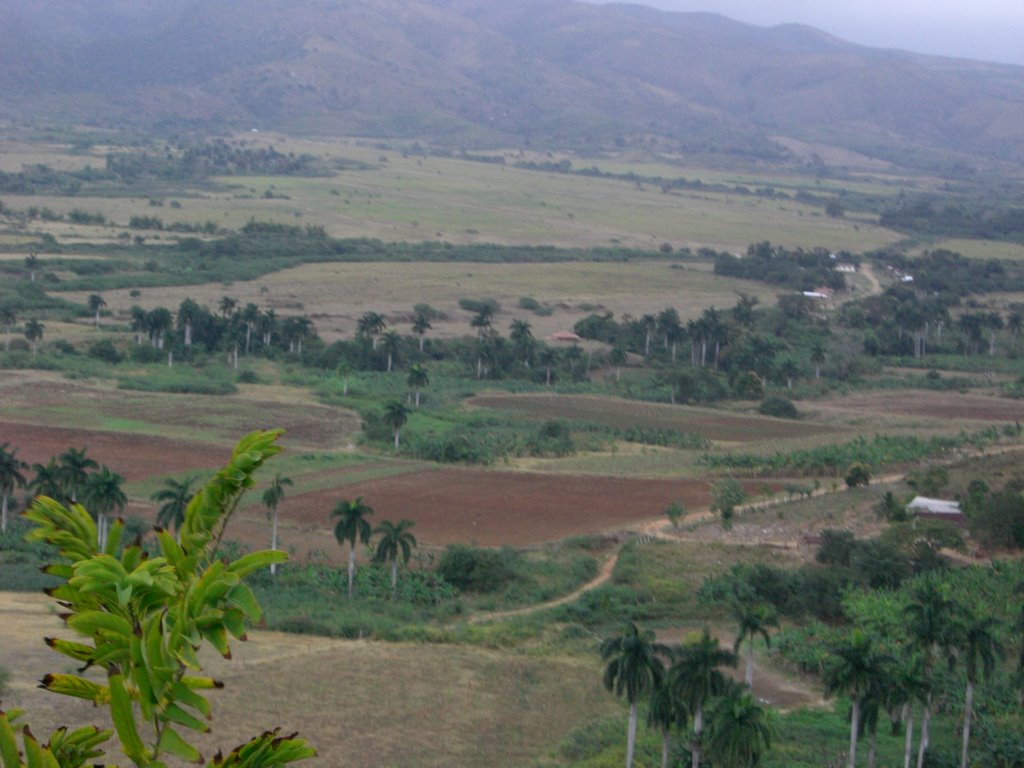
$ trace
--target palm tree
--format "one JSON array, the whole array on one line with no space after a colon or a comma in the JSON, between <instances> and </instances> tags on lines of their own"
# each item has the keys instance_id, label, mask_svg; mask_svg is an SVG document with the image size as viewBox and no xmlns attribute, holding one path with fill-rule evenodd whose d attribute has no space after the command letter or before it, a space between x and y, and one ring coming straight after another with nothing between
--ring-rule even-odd
<instances>
[{"instance_id":1,"label":"palm tree","mask_svg":"<svg viewBox=\"0 0 1024 768\"><path fill-rule=\"evenodd\" d=\"M25 265L30 273L30 281L34 282L36 278L36 271L41 267L41 263L38 257L35 254L31 254L25 258Z\"/></svg>"},{"instance_id":2,"label":"palm tree","mask_svg":"<svg viewBox=\"0 0 1024 768\"><path fill-rule=\"evenodd\" d=\"M372 532L371 525L365 518L373 513L372 508L363 503L362 497L358 497L354 500L343 500L338 503L332 513L332 517L339 518L334 529L334 535L340 546L347 541L349 545L348 570L348 598L352 599L356 558L356 550L357 540L368 545Z\"/></svg>"},{"instance_id":3,"label":"palm tree","mask_svg":"<svg viewBox=\"0 0 1024 768\"><path fill-rule=\"evenodd\" d=\"M238 303L237 299L224 295L219 302L219 309L222 315L225 319L231 316L234 312Z\"/></svg>"},{"instance_id":4,"label":"palm tree","mask_svg":"<svg viewBox=\"0 0 1024 768\"><path fill-rule=\"evenodd\" d=\"M426 332L433 327L428 316L422 312L418 312L412 322L412 330L419 338L419 352L423 353L425 336Z\"/></svg>"},{"instance_id":5,"label":"palm tree","mask_svg":"<svg viewBox=\"0 0 1024 768\"><path fill-rule=\"evenodd\" d=\"M242 310L239 315L240 319L244 325L245 329L245 344L244 351L246 355L250 355L252 334L255 329L260 317L260 310L256 304L249 302Z\"/></svg>"},{"instance_id":6,"label":"palm tree","mask_svg":"<svg viewBox=\"0 0 1024 768\"><path fill-rule=\"evenodd\" d=\"M647 630L641 633L635 624L629 621L623 635L606 639L600 647L601 658L608 662L603 679L605 688L618 696L624 695L629 705L629 718L627 736L626 768L631 768L634 756L638 701L642 695L651 691L660 684L664 674L664 666L658 655L667 656L671 653L668 647L655 642L653 631Z\"/></svg>"},{"instance_id":7,"label":"palm tree","mask_svg":"<svg viewBox=\"0 0 1024 768\"><path fill-rule=\"evenodd\" d=\"M966 674L966 684L961 763L961 768L967 768L973 709L974 686L979 677L979 672L986 678L990 678L995 668L997 660L1004 657L1006 651L997 636L999 621L990 615L986 617L972 617L961 629L958 646L959 654L964 663Z\"/></svg>"},{"instance_id":8,"label":"palm tree","mask_svg":"<svg viewBox=\"0 0 1024 768\"><path fill-rule=\"evenodd\" d=\"M38 350L38 346L44 335L45 327L41 322L34 318L26 321L23 332L26 338L30 343L33 355L37 354Z\"/></svg>"},{"instance_id":9,"label":"palm tree","mask_svg":"<svg viewBox=\"0 0 1024 768\"><path fill-rule=\"evenodd\" d=\"M910 768L913 749L913 713L914 701L920 697L925 689L921 657L917 655L903 659L890 679L885 689L885 704L893 721L902 720L905 732L904 755L904 768Z\"/></svg>"},{"instance_id":10,"label":"palm tree","mask_svg":"<svg viewBox=\"0 0 1024 768\"><path fill-rule=\"evenodd\" d=\"M471 327L477 330L479 336L491 329L494 315L494 307L490 304L485 303L481 305L470 322Z\"/></svg>"},{"instance_id":11,"label":"palm tree","mask_svg":"<svg viewBox=\"0 0 1024 768\"><path fill-rule=\"evenodd\" d=\"M146 314L146 327L149 334L151 344L154 348L163 349L165 344L165 334L174 327L173 315L166 307L157 307Z\"/></svg>"},{"instance_id":12,"label":"palm tree","mask_svg":"<svg viewBox=\"0 0 1024 768\"><path fill-rule=\"evenodd\" d=\"M98 471L88 476L82 488L83 498L88 509L96 516L98 532L98 542L100 549L106 548L108 529L108 518L123 511L127 503L127 498L122 489L123 478L103 465Z\"/></svg>"},{"instance_id":13,"label":"palm tree","mask_svg":"<svg viewBox=\"0 0 1024 768\"><path fill-rule=\"evenodd\" d=\"M810 360L815 366L815 380L820 379L821 373L821 366L826 360L826 356L824 346L819 342L815 342L810 353Z\"/></svg>"},{"instance_id":14,"label":"palm tree","mask_svg":"<svg viewBox=\"0 0 1024 768\"><path fill-rule=\"evenodd\" d=\"M202 309L197 302L190 298L185 298L178 307L177 320L178 326L183 334L183 343L185 347L191 347L193 339L193 329L196 319L200 316Z\"/></svg>"},{"instance_id":15,"label":"palm tree","mask_svg":"<svg viewBox=\"0 0 1024 768\"><path fill-rule=\"evenodd\" d=\"M391 581L392 597L397 591L397 570L400 556L403 564L407 564L417 543L415 536L408 531L416 524L408 519L402 519L397 525L385 520L372 532L380 536L374 558L375 563L391 562Z\"/></svg>"},{"instance_id":16,"label":"palm tree","mask_svg":"<svg viewBox=\"0 0 1024 768\"><path fill-rule=\"evenodd\" d=\"M709 716L706 751L716 768L755 768L760 765L770 748L774 730L770 711L758 703L750 692L734 684L728 693L715 701L709 712Z\"/></svg>"},{"instance_id":17,"label":"palm tree","mask_svg":"<svg viewBox=\"0 0 1024 768\"><path fill-rule=\"evenodd\" d=\"M859 629L854 629L846 641L832 649L825 672L826 692L828 696L843 691L850 696L852 710L848 767L855 768L857 740L861 724L861 710L865 697L878 686L878 681L889 676L889 657L882 655L875 649L869 636Z\"/></svg>"},{"instance_id":18,"label":"palm tree","mask_svg":"<svg viewBox=\"0 0 1024 768\"><path fill-rule=\"evenodd\" d=\"M650 353L650 345L651 337L657 326L657 319L654 315L646 314L640 318L640 326L644 334L644 356L647 357Z\"/></svg>"},{"instance_id":19,"label":"palm tree","mask_svg":"<svg viewBox=\"0 0 1024 768\"><path fill-rule=\"evenodd\" d=\"M531 325L528 321L520 319L514 319L510 325L510 333L509 337L517 354L523 361L525 365L529 366L531 362L535 342L531 329Z\"/></svg>"},{"instance_id":20,"label":"palm tree","mask_svg":"<svg viewBox=\"0 0 1024 768\"><path fill-rule=\"evenodd\" d=\"M557 360L556 351L549 347L544 346L539 355L539 364L545 368L545 382L546 386L550 387L552 380L552 369Z\"/></svg>"},{"instance_id":21,"label":"palm tree","mask_svg":"<svg viewBox=\"0 0 1024 768\"><path fill-rule=\"evenodd\" d=\"M34 496L45 496L61 502L65 499L62 471L55 458L51 457L46 465L36 463L31 466L31 470L34 474L33 480L28 483L28 487L32 492Z\"/></svg>"},{"instance_id":22,"label":"palm tree","mask_svg":"<svg viewBox=\"0 0 1024 768\"><path fill-rule=\"evenodd\" d=\"M130 309L130 328L136 337L136 344L141 346L143 334L147 332L147 315L144 309L137 305L133 305Z\"/></svg>"},{"instance_id":23,"label":"palm tree","mask_svg":"<svg viewBox=\"0 0 1024 768\"><path fill-rule=\"evenodd\" d=\"M94 293L88 296L87 301L87 307L94 315L95 328L99 328L100 310L108 305L101 295Z\"/></svg>"},{"instance_id":24,"label":"palm tree","mask_svg":"<svg viewBox=\"0 0 1024 768\"><path fill-rule=\"evenodd\" d=\"M86 455L86 447L81 449L70 448L58 457L61 482L64 493L73 504L78 502L78 493L84 486L89 476L89 470L99 469L97 462Z\"/></svg>"},{"instance_id":25,"label":"palm tree","mask_svg":"<svg viewBox=\"0 0 1024 768\"><path fill-rule=\"evenodd\" d=\"M399 350L401 343L401 338L397 332L393 331L388 331L382 334L381 339L382 348L387 353L387 364L386 368L387 372L392 372L393 362L395 356Z\"/></svg>"},{"instance_id":26,"label":"palm tree","mask_svg":"<svg viewBox=\"0 0 1024 768\"><path fill-rule=\"evenodd\" d=\"M386 329L386 319L384 315L376 312L366 312L359 319L357 325L357 335L371 340L372 348L375 351L377 347L377 337Z\"/></svg>"},{"instance_id":27,"label":"palm tree","mask_svg":"<svg viewBox=\"0 0 1024 768\"><path fill-rule=\"evenodd\" d=\"M407 422L409 414L408 407L396 400L386 404L384 412L384 421L393 429L394 437L394 448L397 452L399 448L400 434L401 427Z\"/></svg>"},{"instance_id":28,"label":"palm tree","mask_svg":"<svg viewBox=\"0 0 1024 768\"><path fill-rule=\"evenodd\" d=\"M262 495L262 502L267 508L272 520L271 550L277 550L278 532L278 518L277 507L283 499L285 494L285 487L293 487L293 481L289 478L283 477L279 472ZM276 563L272 563L270 567L271 576L276 574Z\"/></svg>"},{"instance_id":29,"label":"palm tree","mask_svg":"<svg viewBox=\"0 0 1024 768\"><path fill-rule=\"evenodd\" d=\"M929 731L934 689L933 670L937 654L951 651L954 641L954 630L962 610L956 602L948 597L942 583L936 577L925 577L911 590L911 599L904 609L904 618L912 644L921 654L923 662L923 675L925 687L925 698L922 714L921 731L916 768L923 768L924 757L929 745Z\"/></svg>"},{"instance_id":30,"label":"palm tree","mask_svg":"<svg viewBox=\"0 0 1024 768\"><path fill-rule=\"evenodd\" d=\"M428 373L425 367L417 363L411 366L409 372L407 379L407 385L414 389L415 395L415 407L420 407L420 401L421 389L429 385L429 378Z\"/></svg>"},{"instance_id":31,"label":"palm tree","mask_svg":"<svg viewBox=\"0 0 1024 768\"><path fill-rule=\"evenodd\" d=\"M17 448L8 449L9 443L0 444L0 532L6 532L7 526L9 497L15 489L26 485L26 479L20 471L28 469L28 465L17 458Z\"/></svg>"},{"instance_id":32,"label":"palm tree","mask_svg":"<svg viewBox=\"0 0 1024 768\"><path fill-rule=\"evenodd\" d=\"M156 521L157 525L165 529L172 529L176 532L180 531L185 519L186 510L194 495L192 484L198 479L194 476L189 476L180 481L171 478L164 481L164 487L151 495L151 500L161 503L157 513Z\"/></svg>"},{"instance_id":33,"label":"palm tree","mask_svg":"<svg viewBox=\"0 0 1024 768\"><path fill-rule=\"evenodd\" d=\"M308 337L315 334L312 322L309 317L304 315L286 318L283 324L282 332L289 345L289 351L301 355L302 351L303 341Z\"/></svg>"},{"instance_id":34,"label":"palm tree","mask_svg":"<svg viewBox=\"0 0 1024 768\"><path fill-rule=\"evenodd\" d=\"M276 312L272 309L268 309L266 312L261 314L258 321L258 328L264 346L268 347L272 344L273 336L277 329L277 319Z\"/></svg>"},{"instance_id":35,"label":"palm tree","mask_svg":"<svg viewBox=\"0 0 1024 768\"><path fill-rule=\"evenodd\" d=\"M349 390L349 380L353 372L353 367L351 363L346 360L342 360L338 365L336 371L338 376L341 378L343 387L343 396L347 397Z\"/></svg>"},{"instance_id":36,"label":"palm tree","mask_svg":"<svg viewBox=\"0 0 1024 768\"><path fill-rule=\"evenodd\" d=\"M686 726L689 716L685 703L681 700L675 688L670 684L671 672L654 688L648 711L648 726L659 729L662 739L662 751L661 768L668 768L670 754L671 734L673 730L682 730Z\"/></svg>"},{"instance_id":37,"label":"palm tree","mask_svg":"<svg viewBox=\"0 0 1024 768\"><path fill-rule=\"evenodd\" d=\"M620 382L621 372L621 367L627 363L628 359L628 354L624 347L617 345L609 351L609 362L616 367L615 375L616 377L616 382Z\"/></svg>"},{"instance_id":38,"label":"palm tree","mask_svg":"<svg viewBox=\"0 0 1024 768\"><path fill-rule=\"evenodd\" d=\"M5 336L4 341L4 347L5 351L9 351L10 339L10 331L16 322L16 316L14 310L7 306L0 306L0 324L4 329Z\"/></svg>"},{"instance_id":39,"label":"palm tree","mask_svg":"<svg viewBox=\"0 0 1024 768\"><path fill-rule=\"evenodd\" d=\"M768 630L779 626L777 616L773 607L766 603L760 602L754 603L743 600L737 600L733 606L733 614L739 625L739 629L733 650L738 654L741 645L745 639L748 641L744 682L748 688L752 686L754 665L754 640L757 635L761 635L765 642L770 648L770 636Z\"/></svg>"},{"instance_id":40,"label":"palm tree","mask_svg":"<svg viewBox=\"0 0 1024 768\"><path fill-rule=\"evenodd\" d=\"M675 661L670 670L670 683L693 717L694 742L691 746L692 768L699 768L701 754L705 704L713 696L721 694L726 688L728 680L718 668L723 666L736 667L738 657L731 651L722 648L706 628L701 637L695 641L683 645L676 654Z\"/></svg>"}]
</instances>

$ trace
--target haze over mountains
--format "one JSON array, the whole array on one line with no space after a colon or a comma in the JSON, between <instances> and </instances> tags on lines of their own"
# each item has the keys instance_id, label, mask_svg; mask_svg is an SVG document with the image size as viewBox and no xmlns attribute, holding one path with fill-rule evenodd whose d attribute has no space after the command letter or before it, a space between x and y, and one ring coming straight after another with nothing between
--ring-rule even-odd
<instances>
[{"instance_id":1,"label":"haze over mountains","mask_svg":"<svg viewBox=\"0 0 1024 768\"><path fill-rule=\"evenodd\" d=\"M565 0L163 0L0 0L0 119L76 121L169 130L261 127L303 132L415 137L467 146L607 146L644 143L663 147L772 155L775 136L827 143L890 160L914 152L1024 159L1024 68L858 47L805 26L758 28L708 14L668 13L630 5L593 5Z\"/></svg>"}]
</instances>

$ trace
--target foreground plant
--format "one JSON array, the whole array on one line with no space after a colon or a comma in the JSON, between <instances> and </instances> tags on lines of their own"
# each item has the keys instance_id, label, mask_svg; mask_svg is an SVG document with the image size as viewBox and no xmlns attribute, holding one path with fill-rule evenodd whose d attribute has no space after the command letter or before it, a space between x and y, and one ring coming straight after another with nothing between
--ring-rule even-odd
<instances>
[{"instance_id":1,"label":"foreground plant","mask_svg":"<svg viewBox=\"0 0 1024 768\"><path fill-rule=\"evenodd\" d=\"M247 574L288 558L283 552L257 551L229 563L216 557L226 525L263 461L281 451L275 444L279 431L253 432L238 443L229 462L189 503L178 542L168 531L157 529L160 556L148 557L137 542L121 547L122 522L111 524L105 547L100 550L96 525L81 505L66 507L51 498L40 497L25 515L36 525L27 538L56 546L64 561L45 568L63 582L48 593L67 611L61 617L85 642L47 637L50 648L83 664L80 673L94 666L104 671L105 684L76 674L50 673L42 679L40 688L59 694L83 699L109 709L114 731L89 727L58 730L43 744L27 726L21 727L23 752L19 751L14 725L23 713L0 711L0 765L7 768L76 768L92 761L105 763L104 743L116 732L123 753L136 767L161 768L179 760L202 764L204 759L183 733L208 731L211 707L204 692L224 685L202 674L197 654L204 640L230 659L229 635L244 641L246 620L258 621L261 609L243 579ZM220 751L207 765L228 768L272 768L314 756L315 752L304 740L268 730L224 756Z\"/></svg>"}]
</instances>

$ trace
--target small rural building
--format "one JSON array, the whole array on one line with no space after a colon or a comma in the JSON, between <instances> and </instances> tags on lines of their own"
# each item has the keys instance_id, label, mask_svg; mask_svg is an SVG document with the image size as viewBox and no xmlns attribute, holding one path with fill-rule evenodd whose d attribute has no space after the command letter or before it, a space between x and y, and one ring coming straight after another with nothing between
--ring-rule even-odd
<instances>
[{"instance_id":1,"label":"small rural building","mask_svg":"<svg viewBox=\"0 0 1024 768\"><path fill-rule=\"evenodd\" d=\"M579 342L583 339L575 333L568 331L557 331L550 338L554 341L560 342L575 343Z\"/></svg>"},{"instance_id":2,"label":"small rural building","mask_svg":"<svg viewBox=\"0 0 1024 768\"><path fill-rule=\"evenodd\" d=\"M843 273L856 273L857 269L856 265L847 263L840 263L835 266L835 271Z\"/></svg>"},{"instance_id":3,"label":"small rural building","mask_svg":"<svg viewBox=\"0 0 1024 768\"><path fill-rule=\"evenodd\" d=\"M816 300L827 300L831 298L829 294L819 291L803 291L802 294L805 297Z\"/></svg>"},{"instance_id":4,"label":"small rural building","mask_svg":"<svg viewBox=\"0 0 1024 768\"><path fill-rule=\"evenodd\" d=\"M965 527L966 519L958 501L934 499L917 495L906 507L908 513L916 518L924 519L943 520L952 523L958 527Z\"/></svg>"}]
</instances>

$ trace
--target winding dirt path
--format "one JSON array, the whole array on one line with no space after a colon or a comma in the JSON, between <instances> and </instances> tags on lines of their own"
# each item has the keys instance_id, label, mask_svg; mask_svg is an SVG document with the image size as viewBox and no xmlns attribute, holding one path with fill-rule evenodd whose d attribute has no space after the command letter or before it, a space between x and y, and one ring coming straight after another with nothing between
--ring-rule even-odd
<instances>
[{"instance_id":1,"label":"winding dirt path","mask_svg":"<svg viewBox=\"0 0 1024 768\"><path fill-rule=\"evenodd\" d=\"M609 581L626 541L622 543L605 561L595 577L571 592L551 600L515 609L476 613L470 619L471 623L502 620L533 614L573 602L584 594L601 586ZM617 532L631 534L635 537L675 541L687 540L685 536L665 531L666 521L662 516L619 528ZM715 519L717 515L708 508L703 508L687 514L679 522L679 528ZM971 455L992 455L1024 451L1024 445L1016 444L990 447ZM787 503L788 499L780 498L746 504L737 509L737 514L780 504ZM906 472L882 475L872 478L872 485L891 485L904 479ZM835 490L823 486L812 493L812 498L851 490L843 485ZM797 547L797 540L775 545ZM952 463L964 457L958 456L946 463Z\"/></svg>"}]
</instances>

